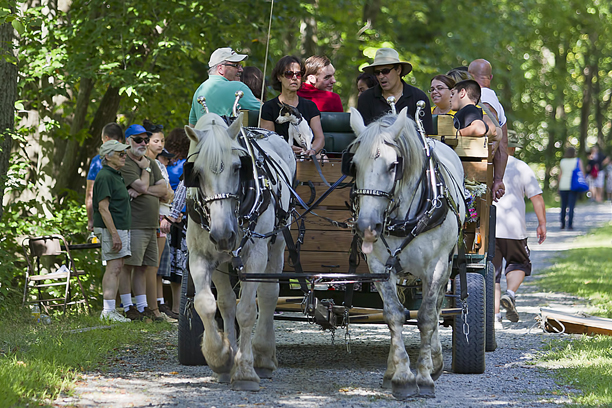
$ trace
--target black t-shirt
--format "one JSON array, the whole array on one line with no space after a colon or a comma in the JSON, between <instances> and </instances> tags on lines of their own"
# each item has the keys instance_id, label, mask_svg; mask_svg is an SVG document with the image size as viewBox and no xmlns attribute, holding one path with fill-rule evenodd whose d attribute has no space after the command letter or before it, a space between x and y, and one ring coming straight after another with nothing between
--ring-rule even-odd
<instances>
[{"instance_id":1,"label":"black t-shirt","mask_svg":"<svg viewBox=\"0 0 612 408\"><path fill-rule=\"evenodd\" d=\"M416 113L417 108L416 103L421 100L425 102L424 114L422 121L425 133L429 135L433 134L433 123L431 111L431 106L427 95L419 89L406 83L402 79L403 87L403 94L396 103L396 112L399 113L404 107L408 108L408 116L413 119ZM362 116L365 126L387 114L391 113L391 107L386 101L382 94L382 89L379 84L362 93L358 100L358 110Z\"/></svg>"},{"instance_id":2,"label":"black t-shirt","mask_svg":"<svg viewBox=\"0 0 612 408\"><path fill-rule=\"evenodd\" d=\"M455 114L454 119L454 127L457 129L463 129L469 126L473 121L479 120L484 122L482 109L471 104L463 107ZM485 124L488 131L488 126Z\"/></svg>"},{"instance_id":3,"label":"black t-shirt","mask_svg":"<svg viewBox=\"0 0 612 408\"><path fill-rule=\"evenodd\" d=\"M289 139L289 123L278 124L276 121L280 113L279 98L277 97L264 103L262 110L261 118L273 122L275 127L275 132L282 136L287 140ZM296 108L302 115L304 119L310 124L310 120L314 117L321 115L315 103L302 97L298 97L298 104Z\"/></svg>"}]
</instances>

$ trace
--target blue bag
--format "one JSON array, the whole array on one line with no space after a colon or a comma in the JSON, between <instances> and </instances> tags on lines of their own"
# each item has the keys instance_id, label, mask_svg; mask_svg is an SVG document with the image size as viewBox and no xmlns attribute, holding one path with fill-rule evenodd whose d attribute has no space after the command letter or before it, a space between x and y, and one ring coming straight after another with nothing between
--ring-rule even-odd
<instances>
[{"instance_id":1,"label":"blue bag","mask_svg":"<svg viewBox=\"0 0 612 408\"><path fill-rule=\"evenodd\" d=\"M572 174L570 190L581 193L587 192L589 190L589 186L586 181L585 177L580 168L580 159L577 159L576 166Z\"/></svg>"}]
</instances>

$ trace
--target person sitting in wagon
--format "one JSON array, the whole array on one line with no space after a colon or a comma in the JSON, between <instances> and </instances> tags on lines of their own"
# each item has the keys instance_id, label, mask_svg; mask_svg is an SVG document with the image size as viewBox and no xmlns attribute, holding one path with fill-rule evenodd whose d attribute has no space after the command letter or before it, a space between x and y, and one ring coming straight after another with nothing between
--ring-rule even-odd
<instances>
[{"instance_id":1,"label":"person sitting in wagon","mask_svg":"<svg viewBox=\"0 0 612 408\"><path fill-rule=\"evenodd\" d=\"M476 106L480 98L480 86L475 80L465 80L456 84L451 91L451 109L455 111L454 120L454 124L457 131L457 135L462 136L482 137L483 136L496 136L496 127L489 117L484 115L482 109Z\"/></svg>"}]
</instances>

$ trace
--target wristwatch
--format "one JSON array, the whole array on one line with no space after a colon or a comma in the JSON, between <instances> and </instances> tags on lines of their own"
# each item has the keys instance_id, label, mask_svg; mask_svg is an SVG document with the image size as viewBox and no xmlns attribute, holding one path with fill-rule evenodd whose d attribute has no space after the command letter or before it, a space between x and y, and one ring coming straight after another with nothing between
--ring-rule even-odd
<instances>
[{"instance_id":1,"label":"wristwatch","mask_svg":"<svg viewBox=\"0 0 612 408\"><path fill-rule=\"evenodd\" d=\"M150 166L144 169L145 170L150 173L151 173L151 167Z\"/></svg>"}]
</instances>

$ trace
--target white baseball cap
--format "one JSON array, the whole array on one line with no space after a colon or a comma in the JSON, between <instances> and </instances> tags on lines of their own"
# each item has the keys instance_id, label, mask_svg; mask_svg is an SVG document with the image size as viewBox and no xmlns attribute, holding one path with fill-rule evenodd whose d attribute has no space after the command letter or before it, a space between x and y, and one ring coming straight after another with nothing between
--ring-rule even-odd
<instances>
[{"instance_id":1,"label":"white baseball cap","mask_svg":"<svg viewBox=\"0 0 612 408\"><path fill-rule=\"evenodd\" d=\"M219 48L214 51L211 55L208 66L212 67L221 63L224 61L235 62L240 62L248 58L248 55L242 54L237 53L229 47Z\"/></svg>"}]
</instances>

